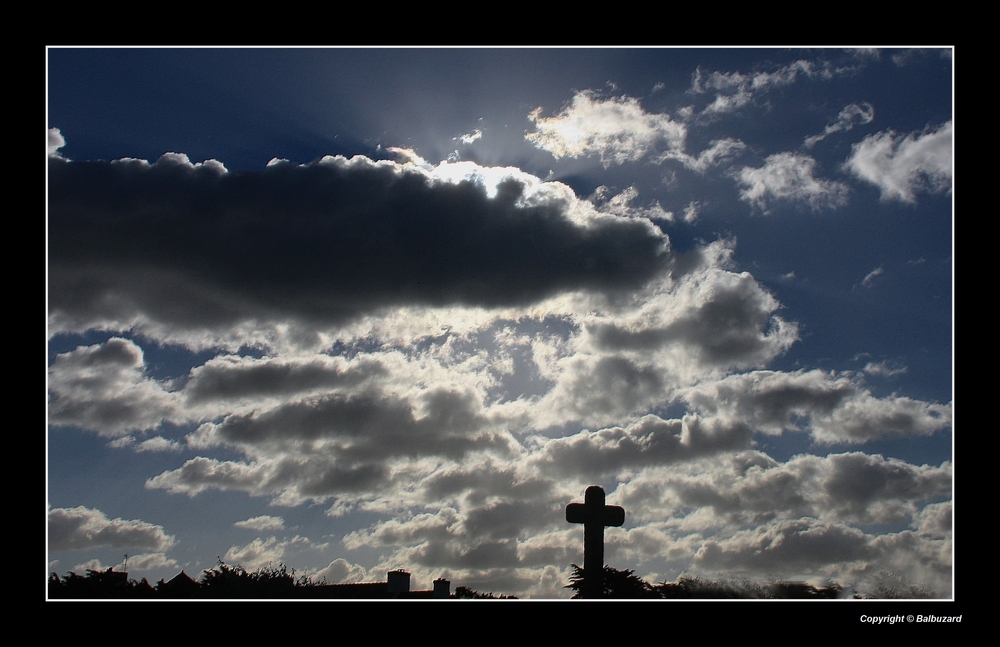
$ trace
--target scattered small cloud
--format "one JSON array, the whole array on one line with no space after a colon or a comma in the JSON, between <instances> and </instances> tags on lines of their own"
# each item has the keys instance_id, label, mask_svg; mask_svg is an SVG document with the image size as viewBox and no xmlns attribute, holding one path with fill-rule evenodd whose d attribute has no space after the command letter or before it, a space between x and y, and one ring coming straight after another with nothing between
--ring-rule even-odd
<instances>
[{"instance_id":1,"label":"scattered small cloud","mask_svg":"<svg viewBox=\"0 0 1000 647\"><path fill-rule=\"evenodd\" d=\"M185 447L182 444L174 440L168 439L161 436L156 436L137 443L135 436L125 436L117 438L109 443L109 447L120 448L129 448L137 452L160 452L169 451L173 452L180 451Z\"/></svg>"},{"instance_id":2,"label":"scattered small cloud","mask_svg":"<svg viewBox=\"0 0 1000 647\"><path fill-rule=\"evenodd\" d=\"M833 123L826 126L822 134L811 136L805 139L804 143L807 148L811 148L818 142L833 133L852 130L856 124L866 124L871 122L874 118L874 109L867 101L860 104L851 104L845 107L839 114L837 120Z\"/></svg>"},{"instance_id":3,"label":"scattered small cloud","mask_svg":"<svg viewBox=\"0 0 1000 647\"><path fill-rule=\"evenodd\" d=\"M847 50L848 52L857 58L862 60L866 59L879 60L881 56L881 51L879 48L869 47L860 47Z\"/></svg>"},{"instance_id":4,"label":"scattered small cloud","mask_svg":"<svg viewBox=\"0 0 1000 647\"><path fill-rule=\"evenodd\" d=\"M261 531L267 531L280 530L284 529L284 520L280 517L266 515L262 515L234 523L234 525L239 528Z\"/></svg>"},{"instance_id":5,"label":"scattered small cloud","mask_svg":"<svg viewBox=\"0 0 1000 647\"><path fill-rule=\"evenodd\" d=\"M701 203L698 201L691 201L684 210L683 221L690 224L696 222L701 208Z\"/></svg>"},{"instance_id":6,"label":"scattered small cloud","mask_svg":"<svg viewBox=\"0 0 1000 647\"><path fill-rule=\"evenodd\" d=\"M886 377L905 374L907 371L907 367L888 361L882 361L880 362L868 362L862 370L867 374Z\"/></svg>"},{"instance_id":7,"label":"scattered small cloud","mask_svg":"<svg viewBox=\"0 0 1000 647\"><path fill-rule=\"evenodd\" d=\"M922 131L901 135L889 130L865 137L861 142L853 146L851 155L844 165L845 169L860 179L879 187L882 201L897 200L915 205L918 193L938 193L951 191L952 177L952 121L948 122L936 128L928 127Z\"/></svg>"},{"instance_id":8,"label":"scattered small cloud","mask_svg":"<svg viewBox=\"0 0 1000 647\"><path fill-rule=\"evenodd\" d=\"M47 141L48 155L53 156L59 156L58 150L65 145L65 140L58 128L49 128L47 136Z\"/></svg>"},{"instance_id":9,"label":"scattered small cloud","mask_svg":"<svg viewBox=\"0 0 1000 647\"><path fill-rule=\"evenodd\" d=\"M948 47L940 48L897 48L890 50L893 52L890 57L893 63L899 67L903 67L928 56L937 55L943 58L951 58L952 54L952 48Z\"/></svg>"},{"instance_id":10,"label":"scattered small cloud","mask_svg":"<svg viewBox=\"0 0 1000 647\"><path fill-rule=\"evenodd\" d=\"M866 275L862 281L862 285L867 288L871 288L876 277L880 276L884 273L884 269L881 267L877 267Z\"/></svg>"},{"instance_id":11,"label":"scattered small cloud","mask_svg":"<svg viewBox=\"0 0 1000 647\"><path fill-rule=\"evenodd\" d=\"M535 146L548 151L556 158L597 155L606 166L636 161L664 147L669 151L683 151L686 129L684 125L671 119L669 115L648 113L642 107L637 99L625 96L605 98L595 91L583 91L577 93L568 105L553 117L542 117L542 108L533 109L528 118L535 125L535 131L526 133L525 138Z\"/></svg>"},{"instance_id":12,"label":"scattered small cloud","mask_svg":"<svg viewBox=\"0 0 1000 647\"><path fill-rule=\"evenodd\" d=\"M811 157L798 153L786 152L769 156L761 168L744 167L734 172L733 176L741 188L740 197L764 213L768 213L770 204L776 200L801 202L809 205L813 211L835 208L847 204L849 190L847 186L839 182L815 178L816 161Z\"/></svg>"},{"instance_id":13,"label":"scattered small cloud","mask_svg":"<svg viewBox=\"0 0 1000 647\"><path fill-rule=\"evenodd\" d=\"M639 206L635 204L639 194L638 190L634 185L627 188L619 193L609 196L611 190L607 187L602 185L596 189L591 199L602 212L611 213L623 217L644 218L652 221L659 220L670 222L674 222L674 214L663 209L659 202L655 201L645 206Z\"/></svg>"},{"instance_id":14,"label":"scattered small cloud","mask_svg":"<svg viewBox=\"0 0 1000 647\"><path fill-rule=\"evenodd\" d=\"M150 553L142 554L128 555L127 562L129 570L148 571L155 569L160 569L175 570L179 568L179 564L175 559L167 557L164 553Z\"/></svg>"},{"instance_id":15,"label":"scattered small cloud","mask_svg":"<svg viewBox=\"0 0 1000 647\"><path fill-rule=\"evenodd\" d=\"M242 546L235 545L230 547L222 557L222 561L231 564L238 564L250 571L265 567L277 568L279 564L284 564L287 568L286 556L289 552L307 550L318 548L326 548L327 544L316 544L306 538L299 536L286 540L280 540L273 536L265 538L257 538Z\"/></svg>"},{"instance_id":16,"label":"scattered small cloud","mask_svg":"<svg viewBox=\"0 0 1000 647\"><path fill-rule=\"evenodd\" d=\"M767 72L762 70L748 73L734 72L705 71L699 67L692 76L692 81L689 93L696 95L715 91L715 99L701 112L702 116L714 116L736 111L752 103L757 96L777 88L793 84L801 78L815 78L830 79L839 74L849 72L851 68L838 67L829 62L823 61L799 60L786 65L776 67Z\"/></svg>"},{"instance_id":17,"label":"scattered small cloud","mask_svg":"<svg viewBox=\"0 0 1000 647\"><path fill-rule=\"evenodd\" d=\"M480 129L477 129L471 133L464 134L453 138L453 140L458 141L466 145L469 145L478 140L482 138L484 132Z\"/></svg>"},{"instance_id":18,"label":"scattered small cloud","mask_svg":"<svg viewBox=\"0 0 1000 647\"><path fill-rule=\"evenodd\" d=\"M276 565L282 561L287 547L286 542L279 541L274 536L264 539L258 538L243 546L233 546L229 548L223 557L221 561L232 564L238 564L249 570L253 570L263 567Z\"/></svg>"},{"instance_id":19,"label":"scattered small cloud","mask_svg":"<svg viewBox=\"0 0 1000 647\"><path fill-rule=\"evenodd\" d=\"M658 163L668 159L680 161L686 167L699 173L703 173L709 169L717 166L737 156L746 149L746 145L739 140L727 138L712 141L708 147L696 156L692 156L677 150L667 151L654 160Z\"/></svg>"},{"instance_id":20,"label":"scattered small cloud","mask_svg":"<svg viewBox=\"0 0 1000 647\"><path fill-rule=\"evenodd\" d=\"M164 438L161 436L156 436L136 444L135 450L139 452L152 452L175 451L180 451L184 446L176 441Z\"/></svg>"}]
</instances>

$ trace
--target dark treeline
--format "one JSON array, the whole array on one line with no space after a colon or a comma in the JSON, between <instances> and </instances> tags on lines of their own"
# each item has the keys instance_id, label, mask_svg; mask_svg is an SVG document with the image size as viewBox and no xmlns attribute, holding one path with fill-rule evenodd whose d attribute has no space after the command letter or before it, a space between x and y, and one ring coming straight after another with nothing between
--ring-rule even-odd
<instances>
[{"instance_id":1,"label":"dark treeline","mask_svg":"<svg viewBox=\"0 0 1000 647\"><path fill-rule=\"evenodd\" d=\"M325 582L316 582L305 576L296 577L281 563L278 567L266 566L250 572L239 565L232 567L220 561L215 568L203 572L198 581L182 573L169 581L160 580L154 587L144 578L140 580L128 579L125 572L89 570L84 577L71 571L63 578L53 572L48 579L48 599L324 599ZM713 580L687 576L680 577L677 581L651 584L634 575L632 570L620 570L605 566L603 597L609 599L828 599L848 597L859 598L933 598L931 591L884 580L871 594L863 595L853 591L846 591L842 585L832 582L820 587L801 582L763 582L751 580ZM517 599L516 596L480 592L460 585L450 597L458 599ZM566 587L575 591L573 598L580 598L584 570L573 563L573 573Z\"/></svg>"},{"instance_id":2,"label":"dark treeline","mask_svg":"<svg viewBox=\"0 0 1000 647\"><path fill-rule=\"evenodd\" d=\"M462 599L518 599L517 596L500 594L498 595L491 592L487 593L482 593L464 586L458 586L455 591L453 598Z\"/></svg>"},{"instance_id":3,"label":"dark treeline","mask_svg":"<svg viewBox=\"0 0 1000 647\"><path fill-rule=\"evenodd\" d=\"M267 599L310 598L318 584L303 576L296 579L285 565L263 567L254 571L248 571L239 565L232 567L220 561L214 569L204 571L200 580L194 580L183 572L168 582L161 579L154 587L145 578L141 580L127 579L127 573L116 572L109 568L105 571L87 570L87 576L82 576L70 571L64 579L52 572L48 580L48 598L53 599L82 598L89 599L241 599Z\"/></svg>"},{"instance_id":4,"label":"dark treeline","mask_svg":"<svg viewBox=\"0 0 1000 647\"><path fill-rule=\"evenodd\" d=\"M321 599L340 596L327 596L328 586L325 582L316 582L305 576L296 577L283 563L277 567L267 566L250 572L240 565L230 566L220 560L215 568L204 571L199 580L194 580L184 572L168 581L160 580L154 587L145 578L138 580L127 578L127 573L114 571L111 567L104 571L88 569L85 577L70 571L64 579L54 572L48 578L48 599ZM450 597L460 599L517 599L516 596L482 593L460 585Z\"/></svg>"},{"instance_id":5,"label":"dark treeline","mask_svg":"<svg viewBox=\"0 0 1000 647\"><path fill-rule=\"evenodd\" d=\"M606 599L834 599L847 597L857 599L910 599L935 597L932 591L903 582L895 573L882 573L870 593L864 594L852 590L848 591L841 584L830 582L821 587L802 582L777 581L764 582L747 579L740 580L732 579L714 580L682 575L677 581L651 584L634 575L632 570L618 570L605 565L602 597ZM574 590L573 599L580 598L583 587L584 569L572 563L573 573L566 588Z\"/></svg>"},{"instance_id":6,"label":"dark treeline","mask_svg":"<svg viewBox=\"0 0 1000 647\"><path fill-rule=\"evenodd\" d=\"M633 570L619 570L604 566L603 597L607 599L821 599L832 599L840 597L844 589L840 584L832 583L824 587L818 587L798 582L780 582L766 583L750 580L709 580L684 575L675 582L663 582L653 585L635 575ZM573 574L567 587L575 591L573 598L580 598L583 587L584 569L573 563Z\"/></svg>"}]
</instances>

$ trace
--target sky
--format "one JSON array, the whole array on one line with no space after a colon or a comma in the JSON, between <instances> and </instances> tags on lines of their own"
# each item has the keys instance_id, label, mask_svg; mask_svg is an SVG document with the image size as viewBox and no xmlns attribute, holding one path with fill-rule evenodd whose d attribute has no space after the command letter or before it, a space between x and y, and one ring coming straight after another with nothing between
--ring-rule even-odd
<instances>
[{"instance_id":1,"label":"sky","mask_svg":"<svg viewBox=\"0 0 1000 647\"><path fill-rule=\"evenodd\" d=\"M583 564L583 528L565 521L565 508L597 484L626 512L625 524L605 531L605 562L654 583L682 577L838 582L862 594L888 582L940 598L953 597L953 61L951 48L52 48L47 49L47 571L61 574L126 566L131 578L168 579L182 570L195 577L221 561L251 569L282 564L319 582L384 581L386 571L404 567L418 589L443 576L458 586L528 598L567 598L571 564Z\"/></svg>"}]
</instances>

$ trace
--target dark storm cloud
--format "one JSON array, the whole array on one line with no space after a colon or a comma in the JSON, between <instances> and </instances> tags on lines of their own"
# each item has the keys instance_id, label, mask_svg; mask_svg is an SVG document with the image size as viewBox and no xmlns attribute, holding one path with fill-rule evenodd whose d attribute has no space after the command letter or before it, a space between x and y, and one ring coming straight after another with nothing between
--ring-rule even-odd
<instances>
[{"instance_id":1,"label":"dark storm cloud","mask_svg":"<svg viewBox=\"0 0 1000 647\"><path fill-rule=\"evenodd\" d=\"M70 328L105 321L132 322L141 320L208 328L248 321L272 321L296 318L335 323L391 305L463 305L498 307L529 303L566 290L610 291L637 288L668 267L667 238L646 220L601 216L582 224L569 218L570 204L564 193L526 203L524 184L512 178L501 182L492 198L481 183L436 181L414 167L361 159L328 158L306 166L275 162L260 172L229 173L215 160L192 165L184 155L167 154L151 165L144 161L74 162L51 156L49 172L49 298L53 320Z\"/></svg>"},{"instance_id":2,"label":"dark storm cloud","mask_svg":"<svg viewBox=\"0 0 1000 647\"><path fill-rule=\"evenodd\" d=\"M218 435L226 442L259 447L307 448L314 445L347 461L367 461L392 457L442 456L457 460L475 450L490 450L505 453L510 450L504 438L483 429L487 421L480 416L478 404L471 395L438 388L421 394L422 412L415 411L413 403L402 397L373 391L351 396L336 394L306 401L285 404L260 414L230 416L217 426Z\"/></svg>"},{"instance_id":3,"label":"dark storm cloud","mask_svg":"<svg viewBox=\"0 0 1000 647\"><path fill-rule=\"evenodd\" d=\"M346 366L346 362L326 357L318 357L303 363L278 360L254 360L229 356L214 359L191 371L191 377L184 389L184 393L191 403L214 400L232 400L265 396L282 397L312 390L354 386L373 376L382 376L388 372L382 365L374 361L362 361L353 366Z\"/></svg>"}]
</instances>

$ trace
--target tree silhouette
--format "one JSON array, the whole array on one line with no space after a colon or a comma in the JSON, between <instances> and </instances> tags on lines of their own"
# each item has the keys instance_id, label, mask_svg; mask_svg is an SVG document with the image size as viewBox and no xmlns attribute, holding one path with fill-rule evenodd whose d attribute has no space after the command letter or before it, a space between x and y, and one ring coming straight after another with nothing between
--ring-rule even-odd
<instances>
[{"instance_id":1,"label":"tree silhouette","mask_svg":"<svg viewBox=\"0 0 1000 647\"><path fill-rule=\"evenodd\" d=\"M110 566L106 571L88 569L85 577L70 571L64 579L54 572L50 574L48 581L48 598L55 599L75 598L80 599L115 599L152 598L157 594L144 577L141 581L128 580L126 573L114 571Z\"/></svg>"},{"instance_id":2,"label":"tree silhouette","mask_svg":"<svg viewBox=\"0 0 1000 647\"><path fill-rule=\"evenodd\" d=\"M696 577L682 576L675 582L662 582L654 586L636 576L632 570L620 570L604 566L604 586L602 598L607 599L809 599L838 598L844 588L835 582L821 588L802 582L774 582L766 583L749 580L708 580ZM573 600L581 597L584 575L584 569L572 563L573 572L569 584L564 587L575 590Z\"/></svg>"},{"instance_id":3,"label":"tree silhouette","mask_svg":"<svg viewBox=\"0 0 1000 647\"><path fill-rule=\"evenodd\" d=\"M882 569L876 574L874 584L867 595L856 595L855 597L874 599L928 599L936 597L936 593L927 587L916 584L908 580L900 573Z\"/></svg>"},{"instance_id":4,"label":"tree silhouette","mask_svg":"<svg viewBox=\"0 0 1000 647\"><path fill-rule=\"evenodd\" d=\"M739 581L733 580L722 581L706 580L700 578L688 576L683 576L674 582L661 582L654 587L660 597L667 599L765 599L771 597L765 584L748 580Z\"/></svg>"},{"instance_id":5,"label":"tree silhouette","mask_svg":"<svg viewBox=\"0 0 1000 647\"><path fill-rule=\"evenodd\" d=\"M248 571L238 563L234 568L229 566L220 560L214 569L204 571L201 583L201 597L216 598L285 598L296 597L296 586L307 586L312 583L306 578L300 578L300 582L295 582L294 573L289 573L287 567L281 563L276 567L262 567L254 571Z\"/></svg>"},{"instance_id":6,"label":"tree silhouette","mask_svg":"<svg viewBox=\"0 0 1000 647\"><path fill-rule=\"evenodd\" d=\"M635 575L633 570L618 570L605 565L603 583L602 598L609 599L653 599L661 597L651 585ZM571 564L573 571L569 584L564 587L575 591L572 599L579 599L582 594L584 582L584 569L575 564Z\"/></svg>"},{"instance_id":7,"label":"tree silhouette","mask_svg":"<svg viewBox=\"0 0 1000 647\"><path fill-rule=\"evenodd\" d=\"M459 599L518 599L517 596L509 595L496 595L491 592L487 593L481 593L464 586L458 586L455 591L452 597Z\"/></svg>"}]
</instances>

